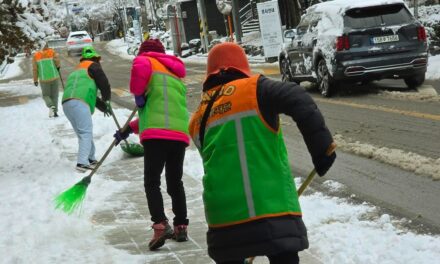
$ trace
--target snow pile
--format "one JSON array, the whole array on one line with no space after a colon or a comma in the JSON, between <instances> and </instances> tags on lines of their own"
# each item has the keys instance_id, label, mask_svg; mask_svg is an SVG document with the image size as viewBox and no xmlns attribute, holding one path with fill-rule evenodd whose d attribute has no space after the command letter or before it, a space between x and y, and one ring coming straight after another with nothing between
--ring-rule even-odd
<instances>
[{"instance_id":1,"label":"snow pile","mask_svg":"<svg viewBox=\"0 0 440 264\"><path fill-rule=\"evenodd\" d=\"M426 74L426 78L429 79L436 79L434 80L440 79L440 55L435 55L437 56L433 56L429 57L428 62L428 68Z\"/></svg>"},{"instance_id":2,"label":"snow pile","mask_svg":"<svg viewBox=\"0 0 440 264\"><path fill-rule=\"evenodd\" d=\"M379 94L383 96L395 99L408 100L416 100L427 101L440 102L440 98L435 91L430 89L429 92L420 91L416 92L409 92L389 91L380 91ZM428 72L429 70L431 68L428 68Z\"/></svg>"},{"instance_id":3,"label":"snow pile","mask_svg":"<svg viewBox=\"0 0 440 264\"><path fill-rule=\"evenodd\" d=\"M3 80L12 78L18 76L22 73L22 69L19 66L20 64L23 60L23 58L19 58L17 56L12 64L7 64L5 60L4 63L4 67L3 69L0 65L0 80Z\"/></svg>"},{"instance_id":4,"label":"snow pile","mask_svg":"<svg viewBox=\"0 0 440 264\"><path fill-rule=\"evenodd\" d=\"M438 261L440 247L439 238L426 235L420 235L400 230L394 226L399 223L386 214L378 215L375 207L365 204L355 206L342 199L329 197L319 193L300 198L304 221L307 227L310 245L310 251L319 255L323 263L347 263L354 264L377 263L411 263L416 259L417 263L430 264Z\"/></svg>"},{"instance_id":5,"label":"snow pile","mask_svg":"<svg viewBox=\"0 0 440 264\"><path fill-rule=\"evenodd\" d=\"M54 210L53 198L60 192L68 188L86 175L74 172L75 161L68 161L65 153L76 153L77 142L69 123L62 113L60 118L52 119L47 118L48 111L42 99L38 98L25 104L11 107L0 107L0 150L0 185L4 187L0 189L0 234L0 253L3 263L142 263L140 256L134 256L107 245L102 237L89 220L95 209L102 205L105 198L125 186L123 182L113 183L97 174L89 188L85 206L81 215L68 216L61 212ZM112 137L108 131L116 130L111 119L95 114L94 118L95 124L100 124L95 129L97 139L98 157L102 155L103 147L108 145ZM31 93L37 88L32 85L21 84L17 86L11 83L8 91L2 86L2 92L11 92L28 89ZM62 140L62 133L70 133L71 142ZM110 159L120 159L116 153Z\"/></svg>"},{"instance_id":6,"label":"snow pile","mask_svg":"<svg viewBox=\"0 0 440 264\"><path fill-rule=\"evenodd\" d=\"M133 60L135 56L131 55L128 55L127 48L128 50L128 44L124 42L124 39L115 39L106 44L106 48L109 52L113 54L129 60Z\"/></svg>"},{"instance_id":7,"label":"snow pile","mask_svg":"<svg viewBox=\"0 0 440 264\"><path fill-rule=\"evenodd\" d=\"M40 88L33 85L33 80L29 79L28 80L10 81L12 82L0 84L0 93L4 93L9 94L12 96L16 96L27 95L27 96L34 95L39 95L41 94L41 90ZM12 85L13 89L10 89Z\"/></svg>"},{"instance_id":8,"label":"snow pile","mask_svg":"<svg viewBox=\"0 0 440 264\"><path fill-rule=\"evenodd\" d=\"M434 180L440 180L440 158L436 159L426 157L410 152L405 152L401 150L375 146L368 144L358 142L360 141L352 142L347 141L338 133L334 138L339 147L344 151L350 152L362 156L376 160L402 168L406 170L414 172L418 174L431 176Z\"/></svg>"}]
</instances>

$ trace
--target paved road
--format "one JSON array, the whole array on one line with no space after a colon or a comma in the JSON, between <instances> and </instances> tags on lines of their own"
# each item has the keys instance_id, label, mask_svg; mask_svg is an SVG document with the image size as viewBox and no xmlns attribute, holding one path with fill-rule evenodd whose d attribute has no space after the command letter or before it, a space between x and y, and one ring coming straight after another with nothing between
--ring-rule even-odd
<instances>
[{"instance_id":1,"label":"paved road","mask_svg":"<svg viewBox=\"0 0 440 264\"><path fill-rule=\"evenodd\" d=\"M440 101L438 96L424 96L421 92L405 90L404 82L393 80L373 83L362 87L353 87L349 90L343 90L330 99L323 99L314 89L308 88L322 112L332 133L341 135L345 139L350 139L364 143L411 152L434 159L440 160ZM331 194L345 197L354 202L367 201L379 206L387 213L412 219L411 228L440 234L440 181L432 181L429 177L400 169L371 159L361 157L339 150L337 162L325 178L317 178L311 188L327 191L320 184L323 180L330 179L337 181L347 186L346 190ZM127 108L133 108L133 100L128 91L130 66L131 61L122 59L107 52L98 43L97 47L103 55L102 65L112 84L113 101ZM282 122L294 173L300 176L307 175L312 166L304 144L296 127L290 119L283 117ZM200 97L201 82L203 81L205 65L188 65L188 77L184 80L188 87L188 103L190 111L194 111L198 104ZM62 57L62 71L64 79L77 63L78 57ZM259 67L252 69L274 78L280 78L276 70ZM435 87L439 87L438 82L430 82ZM397 95L392 91L402 91Z\"/></svg>"}]
</instances>

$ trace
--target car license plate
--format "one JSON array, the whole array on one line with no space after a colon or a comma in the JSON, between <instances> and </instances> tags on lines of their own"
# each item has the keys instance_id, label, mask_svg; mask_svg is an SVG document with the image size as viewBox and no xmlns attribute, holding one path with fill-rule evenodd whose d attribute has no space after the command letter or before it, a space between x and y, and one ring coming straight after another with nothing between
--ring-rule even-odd
<instances>
[{"instance_id":1,"label":"car license plate","mask_svg":"<svg viewBox=\"0 0 440 264\"><path fill-rule=\"evenodd\" d=\"M399 36L397 35L389 35L387 36L373 37L372 39L372 43L375 44L391 42L399 41Z\"/></svg>"}]
</instances>

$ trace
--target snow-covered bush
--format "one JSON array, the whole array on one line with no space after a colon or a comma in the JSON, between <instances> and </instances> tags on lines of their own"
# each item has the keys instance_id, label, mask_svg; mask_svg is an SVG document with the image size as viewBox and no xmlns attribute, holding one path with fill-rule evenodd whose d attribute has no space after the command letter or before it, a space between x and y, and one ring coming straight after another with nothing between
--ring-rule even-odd
<instances>
[{"instance_id":1,"label":"snow-covered bush","mask_svg":"<svg viewBox=\"0 0 440 264\"><path fill-rule=\"evenodd\" d=\"M9 56L21 50L35 48L41 45L45 37L52 35L54 32L53 28L49 25L48 19L49 15L48 9L44 3L37 5L32 4L32 2L27 0L0 0L0 65Z\"/></svg>"}]
</instances>

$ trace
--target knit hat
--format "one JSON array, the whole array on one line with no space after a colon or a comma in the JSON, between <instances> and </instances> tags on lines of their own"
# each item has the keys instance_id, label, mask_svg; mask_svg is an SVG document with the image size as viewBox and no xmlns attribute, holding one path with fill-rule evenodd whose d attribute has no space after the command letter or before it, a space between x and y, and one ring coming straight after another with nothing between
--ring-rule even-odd
<instances>
[{"instance_id":1,"label":"knit hat","mask_svg":"<svg viewBox=\"0 0 440 264\"><path fill-rule=\"evenodd\" d=\"M210 76L218 74L222 70L236 70L242 73L247 76L251 76L251 71L249 65L248 60L244 51L240 46L234 43L228 42L215 45L208 53L207 68L207 80Z\"/></svg>"},{"instance_id":2,"label":"knit hat","mask_svg":"<svg viewBox=\"0 0 440 264\"><path fill-rule=\"evenodd\" d=\"M152 52L165 53L165 49L159 39L147 39L149 40L145 40L141 45L138 52L138 55L145 52Z\"/></svg>"}]
</instances>

